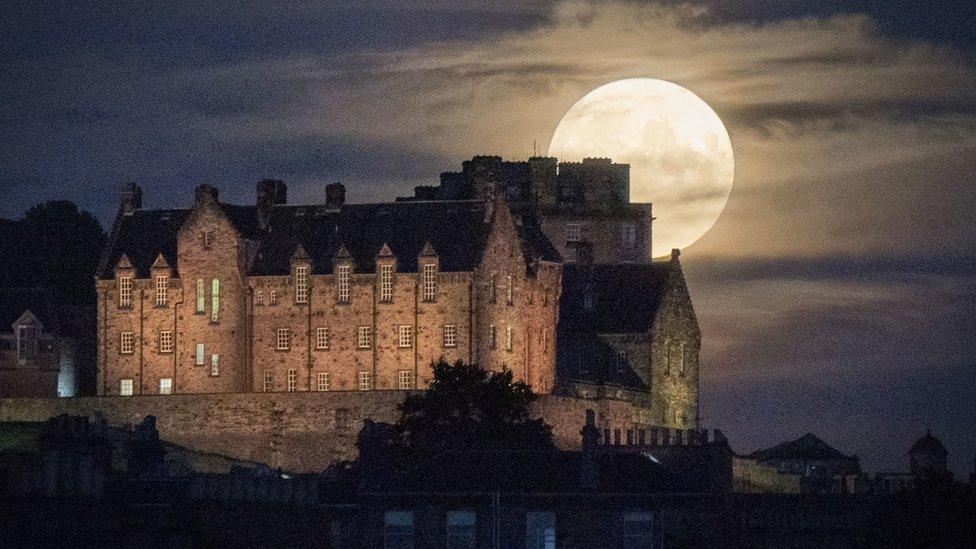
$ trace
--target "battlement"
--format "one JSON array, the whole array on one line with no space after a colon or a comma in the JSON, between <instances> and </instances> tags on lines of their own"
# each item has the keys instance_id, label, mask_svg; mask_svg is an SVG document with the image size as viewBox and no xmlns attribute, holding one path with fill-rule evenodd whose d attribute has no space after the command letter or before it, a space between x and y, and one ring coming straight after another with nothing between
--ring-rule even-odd
<instances>
[{"instance_id":1,"label":"battlement","mask_svg":"<svg viewBox=\"0 0 976 549\"><path fill-rule=\"evenodd\" d=\"M603 429L598 446L637 450L689 446L703 446L716 443L721 444L727 443L727 439L721 430L695 429L674 429L666 427L651 427L647 428L629 428L622 432L618 429Z\"/></svg>"}]
</instances>

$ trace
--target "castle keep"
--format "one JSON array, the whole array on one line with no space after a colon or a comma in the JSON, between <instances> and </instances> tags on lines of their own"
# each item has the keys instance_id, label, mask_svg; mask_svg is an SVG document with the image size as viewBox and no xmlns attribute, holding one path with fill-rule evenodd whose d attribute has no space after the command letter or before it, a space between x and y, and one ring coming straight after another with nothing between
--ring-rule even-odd
<instances>
[{"instance_id":1,"label":"castle keep","mask_svg":"<svg viewBox=\"0 0 976 549\"><path fill-rule=\"evenodd\" d=\"M629 167L600 158L558 165L555 158L533 158L526 162L503 162L499 157L476 157L464 163L462 171L442 174L440 187L417 187L415 196L381 204L345 204L342 184L328 185L324 205L288 205L286 184L273 180L259 181L254 206L221 203L215 187L199 185L188 209L144 210L139 186L127 186L98 271L98 395L367 391L423 389L430 381L432 360L470 361L492 370L509 369L538 393L624 401L633 406L632 424L696 428L699 332L676 252L666 261L650 261L651 205L629 203Z\"/></svg>"}]
</instances>

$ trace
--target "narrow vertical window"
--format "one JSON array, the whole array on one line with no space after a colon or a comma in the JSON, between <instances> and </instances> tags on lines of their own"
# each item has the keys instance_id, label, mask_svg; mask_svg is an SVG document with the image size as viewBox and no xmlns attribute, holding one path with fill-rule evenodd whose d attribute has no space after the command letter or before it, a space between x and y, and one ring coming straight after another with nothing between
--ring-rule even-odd
<instances>
[{"instance_id":1,"label":"narrow vertical window","mask_svg":"<svg viewBox=\"0 0 976 549\"><path fill-rule=\"evenodd\" d=\"M443 347L456 347L457 343L457 326L453 324L448 324L443 326Z\"/></svg>"},{"instance_id":2,"label":"narrow vertical window","mask_svg":"<svg viewBox=\"0 0 976 549\"><path fill-rule=\"evenodd\" d=\"M287 328L278 328L276 332L276 349L285 351L290 349L290 330Z\"/></svg>"},{"instance_id":3,"label":"narrow vertical window","mask_svg":"<svg viewBox=\"0 0 976 549\"><path fill-rule=\"evenodd\" d=\"M367 349L371 347L371 327L367 326L360 326L357 330L357 347L361 349Z\"/></svg>"},{"instance_id":4,"label":"narrow vertical window","mask_svg":"<svg viewBox=\"0 0 976 549\"><path fill-rule=\"evenodd\" d=\"M213 242L213 231L205 231L203 234L203 244L205 249L211 249Z\"/></svg>"},{"instance_id":5,"label":"narrow vertical window","mask_svg":"<svg viewBox=\"0 0 976 549\"><path fill-rule=\"evenodd\" d=\"M510 274L506 278L507 283L506 292L506 302L508 306L513 305L514 290L513 283L513 278Z\"/></svg>"},{"instance_id":6,"label":"narrow vertical window","mask_svg":"<svg viewBox=\"0 0 976 549\"><path fill-rule=\"evenodd\" d=\"M382 265L380 271L380 301L385 302L392 302L393 296L393 265Z\"/></svg>"},{"instance_id":7,"label":"narrow vertical window","mask_svg":"<svg viewBox=\"0 0 976 549\"><path fill-rule=\"evenodd\" d=\"M497 273L492 271L490 279L490 303L496 303L497 299Z\"/></svg>"},{"instance_id":8,"label":"narrow vertical window","mask_svg":"<svg viewBox=\"0 0 976 549\"><path fill-rule=\"evenodd\" d=\"M492 325L489 330L489 348L494 350L497 346L497 330L496 326Z\"/></svg>"},{"instance_id":9,"label":"narrow vertical window","mask_svg":"<svg viewBox=\"0 0 976 549\"><path fill-rule=\"evenodd\" d=\"M316 349L325 350L329 348L329 331L328 327L317 327L315 337L316 335Z\"/></svg>"},{"instance_id":10,"label":"narrow vertical window","mask_svg":"<svg viewBox=\"0 0 976 549\"><path fill-rule=\"evenodd\" d=\"M513 329L510 325L506 327L506 332L505 347L506 351L512 352L513 346Z\"/></svg>"},{"instance_id":11,"label":"narrow vertical window","mask_svg":"<svg viewBox=\"0 0 976 549\"><path fill-rule=\"evenodd\" d=\"M204 343L196 343L195 350L195 364L199 366L204 365L205 355L205 348Z\"/></svg>"},{"instance_id":12,"label":"narrow vertical window","mask_svg":"<svg viewBox=\"0 0 976 549\"><path fill-rule=\"evenodd\" d=\"M685 344L682 342L677 350L678 354L678 370L679 376L684 377L685 375Z\"/></svg>"},{"instance_id":13,"label":"narrow vertical window","mask_svg":"<svg viewBox=\"0 0 976 549\"><path fill-rule=\"evenodd\" d=\"M436 265L432 263L423 265L423 297L424 301L434 301L436 298Z\"/></svg>"},{"instance_id":14,"label":"narrow vertical window","mask_svg":"<svg viewBox=\"0 0 976 549\"><path fill-rule=\"evenodd\" d=\"M265 371L264 380L264 392L272 392L274 389L274 376L272 370Z\"/></svg>"},{"instance_id":15,"label":"narrow vertical window","mask_svg":"<svg viewBox=\"0 0 976 549\"><path fill-rule=\"evenodd\" d=\"M321 392L328 391L330 390L330 377L328 372L319 372L317 375L317 390Z\"/></svg>"},{"instance_id":16,"label":"narrow vertical window","mask_svg":"<svg viewBox=\"0 0 976 549\"><path fill-rule=\"evenodd\" d=\"M167 395L172 394L172 378L161 378L159 381L159 394L163 395Z\"/></svg>"},{"instance_id":17,"label":"narrow vertical window","mask_svg":"<svg viewBox=\"0 0 976 549\"><path fill-rule=\"evenodd\" d=\"M259 290L255 292L255 303L258 305L263 305L264 303L264 296L263 291Z\"/></svg>"},{"instance_id":18,"label":"narrow vertical window","mask_svg":"<svg viewBox=\"0 0 976 549\"><path fill-rule=\"evenodd\" d=\"M161 353L173 353L173 331L159 331L158 352Z\"/></svg>"},{"instance_id":19,"label":"narrow vertical window","mask_svg":"<svg viewBox=\"0 0 976 549\"><path fill-rule=\"evenodd\" d=\"M132 354L134 347L134 336L133 332L120 332L120 353L125 354Z\"/></svg>"},{"instance_id":20,"label":"narrow vertical window","mask_svg":"<svg viewBox=\"0 0 976 549\"><path fill-rule=\"evenodd\" d=\"M542 346L542 350L544 353L548 352L548 341L547 330L545 329L544 328L541 332Z\"/></svg>"},{"instance_id":21,"label":"narrow vertical window","mask_svg":"<svg viewBox=\"0 0 976 549\"><path fill-rule=\"evenodd\" d=\"M367 391L372 389L372 379L371 372L363 371L358 373L358 384L359 390L363 391Z\"/></svg>"},{"instance_id":22,"label":"narrow vertical window","mask_svg":"<svg viewBox=\"0 0 976 549\"><path fill-rule=\"evenodd\" d=\"M168 276L164 275L160 275L156 277L156 296L155 303L157 307L165 307L168 302Z\"/></svg>"},{"instance_id":23,"label":"narrow vertical window","mask_svg":"<svg viewBox=\"0 0 976 549\"><path fill-rule=\"evenodd\" d=\"M289 369L287 372L287 392L295 392L297 389L297 369Z\"/></svg>"},{"instance_id":24,"label":"narrow vertical window","mask_svg":"<svg viewBox=\"0 0 976 549\"><path fill-rule=\"evenodd\" d=\"M398 388L401 390L407 390L413 388L413 372L409 370L399 370L398 373Z\"/></svg>"},{"instance_id":25,"label":"narrow vertical window","mask_svg":"<svg viewBox=\"0 0 976 549\"><path fill-rule=\"evenodd\" d=\"M269 301L269 305L276 305L277 303L277 291L275 290L271 290L270 292Z\"/></svg>"},{"instance_id":26,"label":"narrow vertical window","mask_svg":"<svg viewBox=\"0 0 976 549\"><path fill-rule=\"evenodd\" d=\"M133 393L133 379L120 379L120 389L119 394L122 396L131 396Z\"/></svg>"},{"instance_id":27,"label":"narrow vertical window","mask_svg":"<svg viewBox=\"0 0 976 549\"><path fill-rule=\"evenodd\" d=\"M413 343L413 325L400 325L398 333L398 346L402 348L412 347Z\"/></svg>"},{"instance_id":28,"label":"narrow vertical window","mask_svg":"<svg viewBox=\"0 0 976 549\"><path fill-rule=\"evenodd\" d=\"M625 223L621 225L621 241L624 248L629 249L634 248L636 244L636 226L632 223Z\"/></svg>"},{"instance_id":29,"label":"narrow vertical window","mask_svg":"<svg viewBox=\"0 0 976 549\"><path fill-rule=\"evenodd\" d=\"M219 376L219 354L211 354L211 367L210 374L213 378Z\"/></svg>"},{"instance_id":30,"label":"narrow vertical window","mask_svg":"<svg viewBox=\"0 0 976 549\"><path fill-rule=\"evenodd\" d=\"M206 297L205 288L205 281L202 279L198 279L196 282L196 307L195 312L199 314L204 314L205 312Z\"/></svg>"},{"instance_id":31,"label":"narrow vertical window","mask_svg":"<svg viewBox=\"0 0 976 549\"><path fill-rule=\"evenodd\" d=\"M337 297L339 303L348 303L350 295L350 267L347 265L341 265L337 267L337 290L338 294Z\"/></svg>"},{"instance_id":32,"label":"narrow vertical window","mask_svg":"<svg viewBox=\"0 0 976 549\"><path fill-rule=\"evenodd\" d=\"M302 265L295 267L295 302L300 304L307 303L308 299L309 281L309 267Z\"/></svg>"},{"instance_id":33,"label":"narrow vertical window","mask_svg":"<svg viewBox=\"0 0 976 549\"><path fill-rule=\"evenodd\" d=\"M220 299L219 279L213 279L211 286L211 313L210 320L215 323L219 321Z\"/></svg>"},{"instance_id":34,"label":"narrow vertical window","mask_svg":"<svg viewBox=\"0 0 976 549\"><path fill-rule=\"evenodd\" d=\"M123 276L119 278L119 307L131 307L132 303L132 276Z\"/></svg>"}]
</instances>

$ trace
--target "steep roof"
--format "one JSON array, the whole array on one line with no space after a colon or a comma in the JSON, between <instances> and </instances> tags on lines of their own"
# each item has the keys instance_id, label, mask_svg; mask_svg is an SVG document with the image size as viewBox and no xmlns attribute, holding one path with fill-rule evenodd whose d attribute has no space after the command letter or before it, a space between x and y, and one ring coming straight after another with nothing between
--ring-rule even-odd
<instances>
[{"instance_id":1,"label":"steep roof","mask_svg":"<svg viewBox=\"0 0 976 549\"><path fill-rule=\"evenodd\" d=\"M55 332L58 325L56 314L56 310L51 293L48 289L35 287L28 288L22 287L0 287L0 333L8 333L12 331L12 326L28 309L44 327L44 332Z\"/></svg>"},{"instance_id":2,"label":"steep roof","mask_svg":"<svg viewBox=\"0 0 976 549\"><path fill-rule=\"evenodd\" d=\"M647 386L634 371L633 366L606 343L594 334L573 334L559 340L556 351L557 378L603 385L611 385L636 390L647 390Z\"/></svg>"},{"instance_id":3,"label":"steep roof","mask_svg":"<svg viewBox=\"0 0 976 549\"><path fill-rule=\"evenodd\" d=\"M798 439L786 442L768 449L758 450L747 456L758 461L781 460L790 460L794 459L827 461L834 460L851 460L856 458L852 456L848 456L835 449L822 440L812 434L808 433Z\"/></svg>"},{"instance_id":4,"label":"steep roof","mask_svg":"<svg viewBox=\"0 0 976 549\"><path fill-rule=\"evenodd\" d=\"M927 430L926 434L918 439L911 448L908 453L913 454L948 455L948 451L940 440L935 437Z\"/></svg>"},{"instance_id":5,"label":"steep roof","mask_svg":"<svg viewBox=\"0 0 976 549\"><path fill-rule=\"evenodd\" d=\"M584 332L609 334L618 333L640 333L649 331L667 288L667 284L673 264L669 261L638 264L566 264L563 269L563 293L560 301L559 330L568 333ZM591 294L593 307L587 308L587 292Z\"/></svg>"}]
</instances>

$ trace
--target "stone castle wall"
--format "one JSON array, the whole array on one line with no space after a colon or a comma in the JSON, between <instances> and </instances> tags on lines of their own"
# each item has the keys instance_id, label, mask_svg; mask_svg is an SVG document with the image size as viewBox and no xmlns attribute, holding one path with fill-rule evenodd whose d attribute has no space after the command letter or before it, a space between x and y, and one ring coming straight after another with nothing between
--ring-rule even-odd
<instances>
[{"instance_id":1,"label":"stone castle wall","mask_svg":"<svg viewBox=\"0 0 976 549\"><path fill-rule=\"evenodd\" d=\"M102 396L98 397L0 399L0 422L18 421L39 422L64 413L92 417L101 416L109 425L118 426L138 423L147 415L155 415L161 439L195 450L260 462L294 472L315 472L323 470L334 460L355 458L355 440L364 418L392 422L397 419L397 407L406 393L401 391L332 391L326 392L197 394L191 395ZM557 445L564 449L578 449L581 431L587 407L596 410L598 427L604 430L625 432L633 426L633 408L629 403L609 400L589 400L541 394L533 405L533 416L544 418L552 428Z\"/></svg>"}]
</instances>

